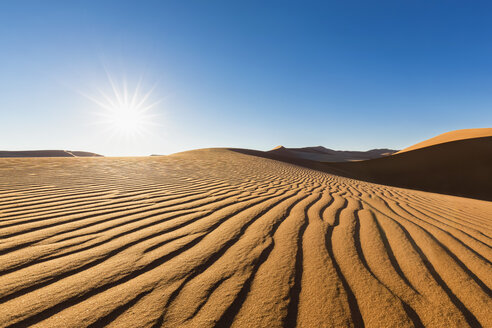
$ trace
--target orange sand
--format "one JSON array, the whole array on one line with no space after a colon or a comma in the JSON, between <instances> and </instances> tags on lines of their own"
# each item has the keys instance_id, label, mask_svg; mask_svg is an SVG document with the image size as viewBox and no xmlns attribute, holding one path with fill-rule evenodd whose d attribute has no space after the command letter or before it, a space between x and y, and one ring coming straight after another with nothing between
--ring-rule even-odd
<instances>
[{"instance_id":1,"label":"orange sand","mask_svg":"<svg viewBox=\"0 0 492 328\"><path fill-rule=\"evenodd\" d=\"M285 163L226 150L199 150L163 157L133 158L66 158L0 159L0 326L71 327L205 327L222 326L245 327L422 327L491 327L492 245L492 202L469 199L384 186L336 176Z\"/></svg>"}]
</instances>

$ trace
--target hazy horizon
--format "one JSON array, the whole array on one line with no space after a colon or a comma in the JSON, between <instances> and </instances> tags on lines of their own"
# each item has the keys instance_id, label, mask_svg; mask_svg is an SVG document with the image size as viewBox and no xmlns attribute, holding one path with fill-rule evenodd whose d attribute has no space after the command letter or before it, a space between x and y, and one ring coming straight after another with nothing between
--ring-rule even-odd
<instances>
[{"instance_id":1,"label":"hazy horizon","mask_svg":"<svg viewBox=\"0 0 492 328\"><path fill-rule=\"evenodd\" d=\"M488 2L461 3L456 1L368 2L239 2L83 1L11 1L0 4L0 76L1 150L59 149L89 151L108 156L167 154L198 148L231 147L267 150L279 145L289 147L322 146L338 150L401 149L450 130L489 127L492 120L492 44L492 5ZM146 117L114 117L118 95L122 103L144 103Z\"/></svg>"}]
</instances>

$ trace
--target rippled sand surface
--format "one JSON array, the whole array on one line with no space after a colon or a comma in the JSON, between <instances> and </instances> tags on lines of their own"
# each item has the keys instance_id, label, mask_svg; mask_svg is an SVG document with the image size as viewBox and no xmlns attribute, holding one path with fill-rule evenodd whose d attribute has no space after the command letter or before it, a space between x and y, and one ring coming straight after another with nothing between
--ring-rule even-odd
<instances>
[{"instance_id":1,"label":"rippled sand surface","mask_svg":"<svg viewBox=\"0 0 492 328\"><path fill-rule=\"evenodd\" d=\"M492 327L491 301L492 271L492 202L407 190L348 179L284 163L225 150L199 150L163 157L133 158L72 158L0 159L0 326L79 327L91 326L128 327L351 327Z\"/></svg>"}]
</instances>

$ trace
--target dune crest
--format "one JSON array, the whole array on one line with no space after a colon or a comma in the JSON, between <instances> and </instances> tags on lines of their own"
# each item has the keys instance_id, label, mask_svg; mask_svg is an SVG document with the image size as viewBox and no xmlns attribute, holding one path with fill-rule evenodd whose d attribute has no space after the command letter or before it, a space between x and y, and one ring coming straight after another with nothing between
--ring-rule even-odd
<instances>
[{"instance_id":1,"label":"dune crest","mask_svg":"<svg viewBox=\"0 0 492 328\"><path fill-rule=\"evenodd\" d=\"M492 137L492 128L478 128L474 129L466 129L456 130L444 133L411 146L397 152L397 154L426 147L428 147L444 143L456 141L461 140L477 138L486 137Z\"/></svg>"},{"instance_id":2,"label":"dune crest","mask_svg":"<svg viewBox=\"0 0 492 328\"><path fill-rule=\"evenodd\" d=\"M285 147L281 145L275 147L271 150L285 149Z\"/></svg>"},{"instance_id":3,"label":"dune crest","mask_svg":"<svg viewBox=\"0 0 492 328\"><path fill-rule=\"evenodd\" d=\"M102 155L97 154L89 152L81 151L59 150L29 150L25 151L0 151L0 158L11 157L102 157Z\"/></svg>"},{"instance_id":4,"label":"dune crest","mask_svg":"<svg viewBox=\"0 0 492 328\"><path fill-rule=\"evenodd\" d=\"M209 149L159 157L133 158L76 158L71 160L51 158L9 158L0 160L0 326L73 327L228 327L491 327L492 202L475 200L384 186L337 176L282 162L226 150Z\"/></svg>"}]
</instances>

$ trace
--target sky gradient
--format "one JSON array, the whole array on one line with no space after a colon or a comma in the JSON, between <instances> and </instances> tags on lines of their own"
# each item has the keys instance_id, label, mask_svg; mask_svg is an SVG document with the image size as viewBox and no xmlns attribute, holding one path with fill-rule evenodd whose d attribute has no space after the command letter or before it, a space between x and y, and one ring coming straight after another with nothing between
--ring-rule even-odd
<instances>
[{"instance_id":1,"label":"sky gradient","mask_svg":"<svg viewBox=\"0 0 492 328\"><path fill-rule=\"evenodd\" d=\"M488 1L112 1L37 1L8 0L0 2L0 150L57 149L84 150L111 156L162 154L207 147L235 147L267 150L281 144L290 147L322 145L332 149L365 150L376 148L403 148L452 129L492 127L492 3ZM125 80L130 91L142 80L142 90L153 90L148 102L162 100L150 110L155 117L139 136L131 137L111 134L98 115L101 108L87 97L99 97L98 90L111 93L108 74L121 89Z\"/></svg>"}]
</instances>

